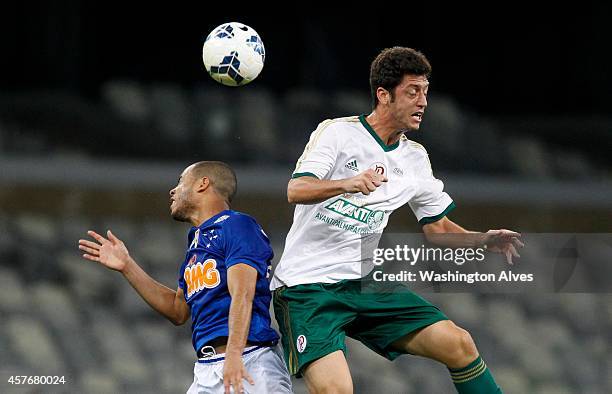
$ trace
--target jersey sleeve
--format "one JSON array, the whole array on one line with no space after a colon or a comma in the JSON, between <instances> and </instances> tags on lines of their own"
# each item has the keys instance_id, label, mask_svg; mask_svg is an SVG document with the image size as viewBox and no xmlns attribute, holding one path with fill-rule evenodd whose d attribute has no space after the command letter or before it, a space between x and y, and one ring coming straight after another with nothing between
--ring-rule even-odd
<instances>
[{"instance_id":1,"label":"jersey sleeve","mask_svg":"<svg viewBox=\"0 0 612 394\"><path fill-rule=\"evenodd\" d=\"M455 208L455 204L450 196L444 190L444 185L442 181L436 178L433 174L429 160L426 152L425 152L417 173L417 191L414 196L409 202L410 207L421 225L435 222L441 219L449 213Z\"/></svg>"},{"instance_id":2,"label":"jersey sleeve","mask_svg":"<svg viewBox=\"0 0 612 394\"><path fill-rule=\"evenodd\" d=\"M183 290L183 291L185 295L187 294L187 290L186 285L184 278L184 268L185 264L183 264L179 270L178 275L178 287Z\"/></svg>"},{"instance_id":3,"label":"jersey sleeve","mask_svg":"<svg viewBox=\"0 0 612 394\"><path fill-rule=\"evenodd\" d=\"M338 152L338 137L334 127L326 122L322 122L318 127L311 135L303 153L297 162L296 167L292 175L292 179L304 176L312 176L323 180L331 171L335 164Z\"/></svg>"},{"instance_id":4,"label":"jersey sleeve","mask_svg":"<svg viewBox=\"0 0 612 394\"><path fill-rule=\"evenodd\" d=\"M268 265L273 256L269 241L267 237L257 222L252 218L246 215L236 215L227 221L227 223L224 227L225 259L225 264L228 270L232 266L238 264L246 264L256 269L259 274L265 278L268 274Z\"/></svg>"}]
</instances>

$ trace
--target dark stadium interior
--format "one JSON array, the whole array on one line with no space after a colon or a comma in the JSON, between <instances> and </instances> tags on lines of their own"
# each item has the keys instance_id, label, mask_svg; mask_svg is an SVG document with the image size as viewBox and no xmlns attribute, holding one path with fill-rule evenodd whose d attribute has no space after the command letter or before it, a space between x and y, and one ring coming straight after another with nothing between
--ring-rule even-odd
<instances>
[{"instance_id":1,"label":"dark stadium interior","mask_svg":"<svg viewBox=\"0 0 612 394\"><path fill-rule=\"evenodd\" d=\"M210 12L211 5L129 5L70 1L11 5L0 14L0 185L0 362L0 392L21 392L5 385L8 374L65 374L71 385L45 388L44 392L184 392L191 382L194 357L188 327L176 328L155 314L118 275L81 260L76 241L89 229L114 229L149 273L171 288L176 286L176 272L183 255L186 227L172 221L168 214L168 194L183 167L198 160L225 160L237 169L239 184L235 207L255 216L270 235L278 262L294 211L285 198L286 184L311 132L323 119L370 112L368 65L381 49L399 44L422 50L433 64L429 102L420 133L408 136L426 146L435 172L459 206L450 218L470 229L508 228L527 233L612 233L612 87L609 6L590 4L565 10L527 11L514 4L509 10L454 10L442 5L404 5L379 11L365 7L359 13L306 16L297 11L265 16ZM612 297L603 293L479 294L465 293L424 295L470 331L506 393L612 393ZM391 364L351 339L348 356L357 393L452 393L453 387L443 366L422 358L404 357ZM205 72L201 60L202 41L215 26L235 19L256 29L266 46L266 61L262 74L248 86L233 89L217 84ZM408 206L392 216L388 232L415 232L421 230ZM302 380L294 380L296 393L306 393Z\"/></svg>"}]
</instances>

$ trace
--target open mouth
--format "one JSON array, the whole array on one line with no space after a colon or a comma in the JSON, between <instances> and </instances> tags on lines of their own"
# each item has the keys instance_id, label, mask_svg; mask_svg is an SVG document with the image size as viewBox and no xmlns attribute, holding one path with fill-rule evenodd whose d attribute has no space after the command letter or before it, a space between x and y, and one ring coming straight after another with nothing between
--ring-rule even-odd
<instances>
[{"instance_id":1,"label":"open mouth","mask_svg":"<svg viewBox=\"0 0 612 394\"><path fill-rule=\"evenodd\" d=\"M418 120L416 121L421 122L423 116L423 112L421 111L417 111L411 115L413 119Z\"/></svg>"}]
</instances>

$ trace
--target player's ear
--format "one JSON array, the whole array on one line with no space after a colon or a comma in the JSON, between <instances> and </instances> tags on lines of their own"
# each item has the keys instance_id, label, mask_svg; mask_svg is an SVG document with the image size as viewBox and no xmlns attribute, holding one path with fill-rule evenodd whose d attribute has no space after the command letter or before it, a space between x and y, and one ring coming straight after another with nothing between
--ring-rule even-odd
<instances>
[{"instance_id":1,"label":"player's ear","mask_svg":"<svg viewBox=\"0 0 612 394\"><path fill-rule=\"evenodd\" d=\"M196 193L197 192L203 192L209 187L211 183L209 178L207 177L200 177L199 179L198 177L194 185Z\"/></svg>"},{"instance_id":2,"label":"player's ear","mask_svg":"<svg viewBox=\"0 0 612 394\"><path fill-rule=\"evenodd\" d=\"M376 93L379 103L383 104L384 105L388 105L391 100L390 92L382 87L378 87L376 91Z\"/></svg>"}]
</instances>

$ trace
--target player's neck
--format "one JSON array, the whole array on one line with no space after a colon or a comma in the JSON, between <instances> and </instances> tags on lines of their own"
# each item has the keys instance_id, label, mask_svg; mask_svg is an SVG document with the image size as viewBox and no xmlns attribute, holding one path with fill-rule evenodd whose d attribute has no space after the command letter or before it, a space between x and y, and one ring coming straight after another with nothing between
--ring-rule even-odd
<instances>
[{"instance_id":1,"label":"player's neck","mask_svg":"<svg viewBox=\"0 0 612 394\"><path fill-rule=\"evenodd\" d=\"M198 227L206 221L221 212L225 210L230 209L229 205L223 201L215 201L204 204L198 209L194 213L191 218L190 221L193 226Z\"/></svg>"},{"instance_id":2,"label":"player's neck","mask_svg":"<svg viewBox=\"0 0 612 394\"><path fill-rule=\"evenodd\" d=\"M371 114L366 117L366 120L371 127L383 142L387 145L392 145L398 141L403 133L396 125L394 119L389 114L382 111L373 110Z\"/></svg>"}]
</instances>

